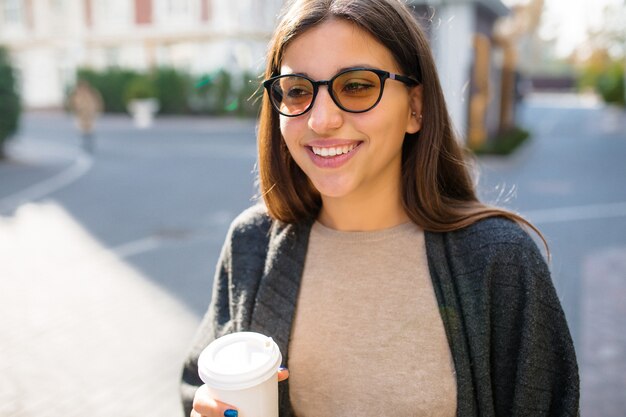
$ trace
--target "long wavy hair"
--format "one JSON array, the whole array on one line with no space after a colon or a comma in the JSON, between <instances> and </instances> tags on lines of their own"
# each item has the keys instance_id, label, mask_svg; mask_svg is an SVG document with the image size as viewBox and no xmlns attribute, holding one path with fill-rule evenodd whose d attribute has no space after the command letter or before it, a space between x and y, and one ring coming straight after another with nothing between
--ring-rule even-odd
<instances>
[{"instance_id":1,"label":"long wavy hair","mask_svg":"<svg viewBox=\"0 0 626 417\"><path fill-rule=\"evenodd\" d=\"M288 3L269 45L265 75L266 79L279 74L285 48L297 37L311 28L331 19L341 19L351 22L372 35L390 51L404 74L419 79L423 87L422 128L418 133L405 135L402 153L402 199L404 208L413 222L429 231L450 231L465 227L481 219L494 216L506 217L532 229L543 239L540 232L524 218L506 210L481 203L478 199L464 151L455 137L430 47L413 14L401 0L296 0ZM258 135L259 169L259 187L270 216L283 222L294 223L317 218L322 202L319 193L290 155L279 128L279 117L265 93L262 103Z\"/></svg>"}]
</instances>

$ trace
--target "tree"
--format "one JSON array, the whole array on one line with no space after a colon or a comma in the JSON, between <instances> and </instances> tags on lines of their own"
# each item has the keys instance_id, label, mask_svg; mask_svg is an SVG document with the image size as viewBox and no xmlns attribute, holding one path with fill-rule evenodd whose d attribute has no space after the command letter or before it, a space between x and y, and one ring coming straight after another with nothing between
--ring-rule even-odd
<instances>
[{"instance_id":1,"label":"tree","mask_svg":"<svg viewBox=\"0 0 626 417\"><path fill-rule=\"evenodd\" d=\"M588 32L588 41L576 51L574 59L578 64L580 75L578 81L578 85L580 89L593 88L601 95L605 102L623 105L626 104L626 73L625 69L626 63L626 0L623 5L612 5L605 8L603 15L603 25Z\"/></svg>"},{"instance_id":2,"label":"tree","mask_svg":"<svg viewBox=\"0 0 626 417\"><path fill-rule=\"evenodd\" d=\"M588 36L589 40L589 44L592 50L606 50L613 59L623 59L626 55L626 0L622 5L616 4L607 6L603 11L602 25L589 31Z\"/></svg>"},{"instance_id":3,"label":"tree","mask_svg":"<svg viewBox=\"0 0 626 417\"><path fill-rule=\"evenodd\" d=\"M7 139L13 135L17 131L18 127L21 110L20 99L17 90L15 75L14 70L11 64L9 55L6 49L0 47L0 159L4 158L4 145Z\"/></svg>"}]
</instances>

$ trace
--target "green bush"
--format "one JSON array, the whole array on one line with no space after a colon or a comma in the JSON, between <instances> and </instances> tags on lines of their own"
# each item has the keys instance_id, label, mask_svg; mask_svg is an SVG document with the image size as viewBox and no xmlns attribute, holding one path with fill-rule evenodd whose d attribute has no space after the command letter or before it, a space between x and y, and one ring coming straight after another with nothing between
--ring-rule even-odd
<instances>
[{"instance_id":1,"label":"green bush","mask_svg":"<svg viewBox=\"0 0 626 417\"><path fill-rule=\"evenodd\" d=\"M244 72L238 77L234 77L223 69L204 76L197 81L189 100L190 110L195 113L204 113L214 115L224 115L231 114L244 117L256 117L259 112L262 94L259 77L249 72Z\"/></svg>"},{"instance_id":2,"label":"green bush","mask_svg":"<svg viewBox=\"0 0 626 417\"><path fill-rule=\"evenodd\" d=\"M13 135L17 130L19 126L19 120L21 112L20 96L18 95L14 69L13 69L8 52L5 48L0 48L0 159L4 156L3 149L7 139Z\"/></svg>"},{"instance_id":3,"label":"green bush","mask_svg":"<svg viewBox=\"0 0 626 417\"><path fill-rule=\"evenodd\" d=\"M158 94L157 89L151 77L143 74L139 74L126 83L124 91L124 104L127 105L131 101L137 99L142 99L157 98Z\"/></svg>"},{"instance_id":4,"label":"green bush","mask_svg":"<svg viewBox=\"0 0 626 417\"><path fill-rule=\"evenodd\" d=\"M139 75L136 71L116 68L112 68L104 71L98 71L90 69L78 69L77 78L84 79L90 83L93 87L99 91L103 99L105 112L114 113L126 113L125 96L125 92L128 84Z\"/></svg>"},{"instance_id":5,"label":"green bush","mask_svg":"<svg viewBox=\"0 0 626 417\"><path fill-rule=\"evenodd\" d=\"M242 77L242 86L238 92L238 103L239 105L237 111L238 115L246 117L254 117L258 116L263 95L263 91L262 86L258 77L248 72L245 72Z\"/></svg>"},{"instance_id":6,"label":"green bush","mask_svg":"<svg viewBox=\"0 0 626 417\"><path fill-rule=\"evenodd\" d=\"M624 90L624 62L612 62L606 70L598 78L596 84L596 88L598 92L603 98L605 102L624 105L625 103Z\"/></svg>"},{"instance_id":7,"label":"green bush","mask_svg":"<svg viewBox=\"0 0 626 417\"><path fill-rule=\"evenodd\" d=\"M126 103L132 98L156 97L159 101L161 114L195 114L226 115L231 114L246 117L254 117L258 115L262 94L257 76L247 72L236 78L225 70L219 70L195 80L192 76L173 68L163 67L147 73L115 68L99 71L88 69L80 69L77 74L77 78L83 78L102 94L105 112L126 112Z\"/></svg>"},{"instance_id":8,"label":"green bush","mask_svg":"<svg viewBox=\"0 0 626 417\"><path fill-rule=\"evenodd\" d=\"M190 76L172 68L163 67L156 70L153 74L154 83L157 91L157 96L160 103L160 112L166 114L184 114L190 111L188 102L190 93L191 80Z\"/></svg>"},{"instance_id":9,"label":"green bush","mask_svg":"<svg viewBox=\"0 0 626 417\"><path fill-rule=\"evenodd\" d=\"M482 155L508 155L512 153L527 140L528 140L530 136L529 132L519 127L515 127L505 132L500 133L498 136L492 138L480 147L472 150L477 154Z\"/></svg>"},{"instance_id":10,"label":"green bush","mask_svg":"<svg viewBox=\"0 0 626 417\"><path fill-rule=\"evenodd\" d=\"M577 80L578 88L581 90L592 88L602 97L605 102L623 105L625 104L624 65L622 61L613 61L609 59L588 62L582 69Z\"/></svg>"},{"instance_id":11,"label":"green bush","mask_svg":"<svg viewBox=\"0 0 626 417\"><path fill-rule=\"evenodd\" d=\"M213 115L221 115L227 113L229 108L236 99L236 96L232 94L232 78L230 74L224 70L219 70L203 77L196 83L196 87L190 99L190 105L193 111L197 113L205 113Z\"/></svg>"}]
</instances>

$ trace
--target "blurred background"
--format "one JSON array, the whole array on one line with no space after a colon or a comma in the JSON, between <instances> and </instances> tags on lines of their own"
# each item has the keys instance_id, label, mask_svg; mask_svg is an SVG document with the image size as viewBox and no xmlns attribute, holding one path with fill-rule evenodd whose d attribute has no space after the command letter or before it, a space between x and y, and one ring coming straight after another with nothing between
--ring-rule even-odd
<instances>
[{"instance_id":1,"label":"blurred background","mask_svg":"<svg viewBox=\"0 0 626 417\"><path fill-rule=\"evenodd\" d=\"M215 263L230 220L257 199L255 185L257 92L267 44L283 0L0 0L0 417L182 415L178 398L179 374L189 343L209 300ZM582 379L582 416L624 417L626 406L626 121L625 103L626 7L625 0L407 0L430 40L459 139L476 155L478 188L483 200L520 212L542 230L550 246L553 278L574 338Z\"/></svg>"}]
</instances>

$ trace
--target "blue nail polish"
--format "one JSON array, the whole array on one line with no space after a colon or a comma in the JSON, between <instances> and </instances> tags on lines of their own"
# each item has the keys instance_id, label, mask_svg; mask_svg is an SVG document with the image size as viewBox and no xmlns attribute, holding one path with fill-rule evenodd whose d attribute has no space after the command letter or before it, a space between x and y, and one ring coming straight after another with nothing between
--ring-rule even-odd
<instances>
[{"instance_id":1,"label":"blue nail polish","mask_svg":"<svg viewBox=\"0 0 626 417\"><path fill-rule=\"evenodd\" d=\"M284 367L279 367L279 371L285 371L289 368Z\"/></svg>"},{"instance_id":2,"label":"blue nail polish","mask_svg":"<svg viewBox=\"0 0 626 417\"><path fill-rule=\"evenodd\" d=\"M229 409L224 411L224 417L238 417L238 411L233 409Z\"/></svg>"}]
</instances>

